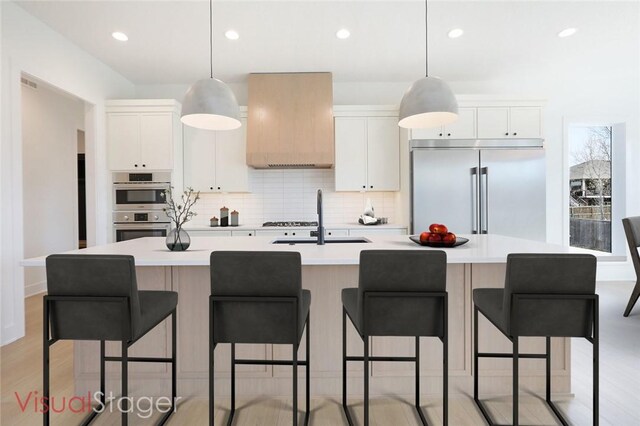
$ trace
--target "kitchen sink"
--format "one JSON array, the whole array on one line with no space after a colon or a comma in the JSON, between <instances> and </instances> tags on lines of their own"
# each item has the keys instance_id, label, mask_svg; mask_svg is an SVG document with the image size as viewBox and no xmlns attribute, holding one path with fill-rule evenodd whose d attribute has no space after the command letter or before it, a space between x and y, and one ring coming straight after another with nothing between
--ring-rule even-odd
<instances>
[{"instance_id":1,"label":"kitchen sink","mask_svg":"<svg viewBox=\"0 0 640 426\"><path fill-rule=\"evenodd\" d=\"M372 243L369 239L362 237L345 237L341 238L337 237L335 238L325 238L325 244L353 244ZM290 245L301 244L317 244L317 238L279 238L271 242L271 244L286 244Z\"/></svg>"}]
</instances>

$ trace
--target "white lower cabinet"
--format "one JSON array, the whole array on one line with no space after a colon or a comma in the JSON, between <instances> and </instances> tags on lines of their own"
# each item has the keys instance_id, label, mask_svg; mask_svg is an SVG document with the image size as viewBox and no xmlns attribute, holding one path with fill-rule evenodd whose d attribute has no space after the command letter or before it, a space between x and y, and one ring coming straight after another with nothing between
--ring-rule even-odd
<instances>
[{"instance_id":1,"label":"white lower cabinet","mask_svg":"<svg viewBox=\"0 0 640 426\"><path fill-rule=\"evenodd\" d=\"M231 233L232 236L256 236L256 230L235 230L231 231Z\"/></svg>"},{"instance_id":2,"label":"white lower cabinet","mask_svg":"<svg viewBox=\"0 0 640 426\"><path fill-rule=\"evenodd\" d=\"M406 228L392 228L372 229L368 229L361 228L363 229L357 228L359 229L349 229L349 236L360 236L367 237L365 236L388 235L406 235L407 233Z\"/></svg>"},{"instance_id":3,"label":"white lower cabinet","mask_svg":"<svg viewBox=\"0 0 640 426\"><path fill-rule=\"evenodd\" d=\"M304 230L289 228L284 228L280 230L256 230L256 236L264 236L283 237L287 237L296 236L300 237L305 236L309 236L309 230Z\"/></svg>"},{"instance_id":4,"label":"white lower cabinet","mask_svg":"<svg viewBox=\"0 0 640 426\"><path fill-rule=\"evenodd\" d=\"M339 237L345 237L349 236L349 230L347 229L325 229L325 234L326 236Z\"/></svg>"},{"instance_id":5,"label":"white lower cabinet","mask_svg":"<svg viewBox=\"0 0 640 426\"><path fill-rule=\"evenodd\" d=\"M186 230L190 237L228 237L232 236L232 232L230 231L223 231L215 230L217 231L201 230Z\"/></svg>"}]
</instances>

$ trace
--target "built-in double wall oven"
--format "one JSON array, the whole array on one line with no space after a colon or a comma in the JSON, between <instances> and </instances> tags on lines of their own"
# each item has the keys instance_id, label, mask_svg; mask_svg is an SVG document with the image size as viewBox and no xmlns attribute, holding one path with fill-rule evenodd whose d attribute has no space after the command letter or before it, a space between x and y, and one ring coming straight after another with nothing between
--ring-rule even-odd
<instances>
[{"instance_id":1,"label":"built-in double wall oven","mask_svg":"<svg viewBox=\"0 0 640 426\"><path fill-rule=\"evenodd\" d=\"M158 173L114 173L113 195L114 205L113 219L114 229L114 240L118 242L145 237L165 237L170 230L171 223L163 209L166 205L164 191L170 187L170 173L166 172Z\"/></svg>"}]
</instances>

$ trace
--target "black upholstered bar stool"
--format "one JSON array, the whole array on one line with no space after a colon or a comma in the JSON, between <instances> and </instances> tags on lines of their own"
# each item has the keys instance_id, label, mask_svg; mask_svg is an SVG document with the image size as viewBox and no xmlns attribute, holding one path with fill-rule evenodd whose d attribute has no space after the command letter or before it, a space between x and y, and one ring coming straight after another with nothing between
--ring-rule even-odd
<instances>
[{"instance_id":1,"label":"black upholstered bar stool","mask_svg":"<svg viewBox=\"0 0 640 426\"><path fill-rule=\"evenodd\" d=\"M349 425L353 424L347 403L347 361L364 361L364 426L369 425L369 362L377 361L415 362L415 407L423 424L428 425L420 406L420 355L419 351L420 337L425 336L439 337L443 344L443 424L448 425L448 302L446 288L446 255L444 251L426 250L365 250L360 253L359 283L357 288L342 289L343 316L343 408ZM415 356L410 357L369 356L369 338L373 336L415 336ZM364 357L347 356L346 320L348 316L364 343Z\"/></svg>"},{"instance_id":2,"label":"black upholstered bar stool","mask_svg":"<svg viewBox=\"0 0 640 426\"><path fill-rule=\"evenodd\" d=\"M551 399L551 337L584 337L593 344L593 424L598 426L598 343L598 297L595 293L596 277L596 257L586 254L510 254L507 259L505 289L484 288L473 290L474 312L474 399L488 424L495 425L483 403L479 400L478 393L479 370L478 365L479 358L513 358L513 426L518 425L518 375L519 359L537 358L546 360L546 402L563 425L568 424ZM478 311L482 314L512 342L513 353L480 353L478 349ZM544 354L518 354L518 338L523 336L546 337L546 350Z\"/></svg>"},{"instance_id":3,"label":"black upholstered bar stool","mask_svg":"<svg viewBox=\"0 0 640 426\"><path fill-rule=\"evenodd\" d=\"M59 340L100 340L100 382L101 402L105 406L105 361L119 361L122 368L121 389L123 401L128 397L128 362L152 362L171 363L172 378L171 407L156 424L163 425L175 410L176 394L176 314L178 293L169 291L138 291L133 256L113 255L51 255L46 258L46 267L48 295L44 297L43 346L44 388L43 397L48 399L50 391L49 374L49 347ZM172 357L167 358L128 357L128 348L170 315L172 323ZM105 341L121 341L121 357L105 356ZM121 418L122 425L128 425L128 406L124 403ZM95 410L81 422L85 426L95 419L99 412ZM44 425L49 425L49 411L43 414Z\"/></svg>"},{"instance_id":4,"label":"black upholstered bar stool","mask_svg":"<svg viewBox=\"0 0 640 426\"><path fill-rule=\"evenodd\" d=\"M232 425L235 412L235 365L291 365L293 370L293 426L298 424L297 386L298 378L298 366L306 366L306 408L304 424L308 425L310 408L309 389L310 332L309 319L311 292L302 289L301 264L300 254L293 252L247 252L217 251L210 254L211 275L209 365L209 424L213 425L214 415L214 351L218 343L231 343L231 409L227 424ZM292 360L235 359L235 344L264 344L292 344ZM306 360L298 360L297 351L306 324Z\"/></svg>"},{"instance_id":5,"label":"black upholstered bar stool","mask_svg":"<svg viewBox=\"0 0 640 426\"><path fill-rule=\"evenodd\" d=\"M638 249L640 246L640 216L636 216L622 219L624 229L630 252L636 275L637 280L624 313L624 317L628 317L635 304L640 296L640 256Z\"/></svg>"}]
</instances>

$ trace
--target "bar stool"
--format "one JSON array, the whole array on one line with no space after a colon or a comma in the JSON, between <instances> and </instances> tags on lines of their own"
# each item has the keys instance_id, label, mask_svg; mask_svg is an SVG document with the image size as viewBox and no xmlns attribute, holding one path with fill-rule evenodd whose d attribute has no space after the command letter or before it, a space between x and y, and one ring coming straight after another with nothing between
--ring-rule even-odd
<instances>
[{"instance_id":1,"label":"bar stool","mask_svg":"<svg viewBox=\"0 0 640 426\"><path fill-rule=\"evenodd\" d=\"M43 358L44 384L43 396L48 401L50 392L49 373L50 366L49 349L57 340L100 340L100 401L105 407L105 361L117 361L121 363L122 372L121 385L122 401L127 401L128 393L128 362L158 362L171 364L172 391L171 409L164 414L157 424L164 425L175 410L176 394L176 314L178 293L169 291L138 291L134 257L122 255L61 255L49 255L46 260L46 267L48 294L43 300ZM128 357L128 348L170 315L172 324L172 357L167 358ZM121 341L121 357L105 356L105 341ZM83 420L82 425L90 424L100 412L94 410ZM121 413L121 425L128 425L128 406ZM49 425L49 409L43 413L43 425Z\"/></svg>"},{"instance_id":2,"label":"bar stool","mask_svg":"<svg viewBox=\"0 0 640 426\"><path fill-rule=\"evenodd\" d=\"M343 408L348 424L353 425L347 402L347 361L364 361L364 426L369 425L369 362L378 361L415 362L415 407L423 425L428 424L420 406L420 360L419 345L421 336L439 337L443 344L443 424L448 425L448 299L446 289L446 255L444 251L428 250L365 250L360 252L359 283L357 288L342 289L343 317L342 339L343 343ZM415 355L411 357L369 356L369 338L373 336L415 336ZM364 357L347 356L346 322L347 316L364 342Z\"/></svg>"},{"instance_id":3,"label":"bar stool","mask_svg":"<svg viewBox=\"0 0 640 426\"><path fill-rule=\"evenodd\" d=\"M293 426L298 424L297 388L298 376L298 366L306 366L306 407L304 425L308 425L310 404L309 394L310 322L309 316L311 299L310 291L302 289L301 264L300 254L295 252L250 252L216 251L210 255L211 279L209 359L209 424L213 426L214 414L214 350L219 343L231 343L231 409L227 424L232 425L235 412L235 365L291 365L293 372ZM235 359L235 344L292 344L292 360ZM306 360L298 360L297 351L306 325Z\"/></svg>"},{"instance_id":4,"label":"bar stool","mask_svg":"<svg viewBox=\"0 0 640 426\"><path fill-rule=\"evenodd\" d=\"M640 216L636 216L622 219L624 229L634 267L637 280L626 308L624 312L624 317L628 317L635 304L640 296L640 256L638 249L640 246Z\"/></svg>"},{"instance_id":5,"label":"bar stool","mask_svg":"<svg viewBox=\"0 0 640 426\"><path fill-rule=\"evenodd\" d=\"M479 358L513 358L513 425L518 426L518 377L519 359L546 359L546 402L563 425L568 424L551 399L551 337L584 337L593 344L593 424L598 426L598 346L599 342L598 327L598 297L595 293L596 277L596 257L586 254L509 254L507 260L505 289L477 289L473 290L474 312L474 400L489 425L495 425L483 403L478 399ZM512 342L513 353L479 353L478 348L478 311L482 314ZM522 336L546 337L546 352L542 354L518 354L518 338Z\"/></svg>"}]
</instances>

